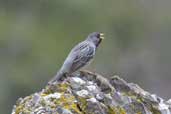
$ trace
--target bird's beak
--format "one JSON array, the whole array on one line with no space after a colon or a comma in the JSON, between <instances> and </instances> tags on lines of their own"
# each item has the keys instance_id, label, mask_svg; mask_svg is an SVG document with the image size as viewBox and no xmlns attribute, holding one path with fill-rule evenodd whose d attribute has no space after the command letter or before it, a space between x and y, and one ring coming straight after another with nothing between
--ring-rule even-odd
<instances>
[{"instance_id":1,"label":"bird's beak","mask_svg":"<svg viewBox=\"0 0 171 114\"><path fill-rule=\"evenodd\" d=\"M104 34L102 33L100 33L100 39L103 39L101 40L105 39L104 36Z\"/></svg>"}]
</instances>

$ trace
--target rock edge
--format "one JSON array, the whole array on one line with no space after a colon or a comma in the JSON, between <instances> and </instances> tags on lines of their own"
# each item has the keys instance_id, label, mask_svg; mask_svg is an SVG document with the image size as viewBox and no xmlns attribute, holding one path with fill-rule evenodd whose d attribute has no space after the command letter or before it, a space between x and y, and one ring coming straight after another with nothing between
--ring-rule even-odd
<instances>
[{"instance_id":1,"label":"rock edge","mask_svg":"<svg viewBox=\"0 0 171 114\"><path fill-rule=\"evenodd\" d=\"M24 98L19 98L14 106L11 114L171 114L171 100L167 101L161 98L154 94L150 94L149 92L145 91L137 85L133 83L128 83L122 79L118 76L114 76L109 80L98 74L87 71L80 71L73 74L65 79L61 82L53 85L48 85L42 90Z\"/></svg>"}]
</instances>

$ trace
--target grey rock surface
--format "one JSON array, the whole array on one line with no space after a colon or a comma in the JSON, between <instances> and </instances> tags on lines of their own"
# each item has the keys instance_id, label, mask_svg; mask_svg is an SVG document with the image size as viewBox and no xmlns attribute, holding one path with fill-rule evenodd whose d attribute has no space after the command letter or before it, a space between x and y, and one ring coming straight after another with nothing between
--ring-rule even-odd
<instances>
[{"instance_id":1,"label":"grey rock surface","mask_svg":"<svg viewBox=\"0 0 171 114\"><path fill-rule=\"evenodd\" d=\"M86 71L81 71L68 76L65 80L60 83L57 83L52 85L48 85L41 91L33 94L24 98L19 98L14 107L11 114L171 114L171 100L166 101L156 95L148 93L150 92L145 91L137 85L132 83L128 83L119 77L118 76L114 76L109 80L98 74L93 73Z\"/></svg>"}]
</instances>

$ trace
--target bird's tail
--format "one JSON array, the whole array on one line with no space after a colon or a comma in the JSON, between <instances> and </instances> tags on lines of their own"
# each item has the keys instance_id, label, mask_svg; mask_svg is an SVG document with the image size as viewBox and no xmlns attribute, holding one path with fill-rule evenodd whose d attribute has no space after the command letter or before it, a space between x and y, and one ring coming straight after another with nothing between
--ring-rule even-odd
<instances>
[{"instance_id":1,"label":"bird's tail","mask_svg":"<svg viewBox=\"0 0 171 114\"><path fill-rule=\"evenodd\" d=\"M62 78L62 76L65 74L62 72L58 71L56 75L47 83L50 84L51 84L59 82Z\"/></svg>"}]
</instances>

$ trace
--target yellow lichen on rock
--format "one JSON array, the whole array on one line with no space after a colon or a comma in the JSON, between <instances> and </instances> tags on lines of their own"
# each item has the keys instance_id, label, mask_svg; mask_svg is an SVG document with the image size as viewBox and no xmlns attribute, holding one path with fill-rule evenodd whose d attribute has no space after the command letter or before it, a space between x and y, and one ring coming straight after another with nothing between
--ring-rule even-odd
<instances>
[{"instance_id":1,"label":"yellow lichen on rock","mask_svg":"<svg viewBox=\"0 0 171 114\"><path fill-rule=\"evenodd\" d=\"M20 98L17 102L13 109L12 114L166 114L170 114L171 101L167 101L153 94L147 92L142 89L137 85L132 83L128 83L122 79L118 77L114 77L109 81L103 78L96 78L100 75L91 73L79 73L76 75L74 75L67 78L62 82L46 86L46 88L41 91L24 98ZM111 86L116 90L117 91L112 91Z\"/></svg>"},{"instance_id":2,"label":"yellow lichen on rock","mask_svg":"<svg viewBox=\"0 0 171 114\"><path fill-rule=\"evenodd\" d=\"M82 114L82 111L81 113L78 107L77 108L77 103L75 97L69 94L63 94L60 99L58 99L54 100L54 102L57 106L61 106L62 108L74 111L76 114Z\"/></svg>"},{"instance_id":3,"label":"yellow lichen on rock","mask_svg":"<svg viewBox=\"0 0 171 114\"><path fill-rule=\"evenodd\" d=\"M108 107L108 114L126 114L126 112L123 108L119 107Z\"/></svg>"}]
</instances>

